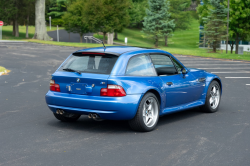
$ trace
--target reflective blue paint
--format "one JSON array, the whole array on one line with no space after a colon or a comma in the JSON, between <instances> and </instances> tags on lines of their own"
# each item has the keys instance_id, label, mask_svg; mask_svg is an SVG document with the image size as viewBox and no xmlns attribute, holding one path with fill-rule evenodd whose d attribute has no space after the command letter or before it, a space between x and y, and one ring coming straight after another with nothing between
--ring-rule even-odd
<instances>
[{"instance_id":1,"label":"reflective blue paint","mask_svg":"<svg viewBox=\"0 0 250 166\"><path fill-rule=\"evenodd\" d=\"M80 75L73 72L68 72L56 71L52 76L56 83L60 85L61 92L53 92L49 91L45 96L47 104L51 111L56 112L56 109L63 109L68 112L82 114L86 115L90 113L95 113L99 114L101 118L113 120L128 120L133 118L137 111L140 102L145 93L152 89L159 94L161 102L160 103L160 115L164 115L173 112L179 111L198 106L204 105L209 84L215 79L219 80L222 89L221 79L216 75L203 70L188 68L185 67L188 72L186 75L180 74L169 76L126 76L125 74L126 68L130 58L136 55L152 53L160 53L167 54L176 59L180 64L184 65L170 53L162 50L133 47L120 46L118 47L107 47L105 51L103 47L80 50L77 52L82 52L86 51L93 52L106 52L119 54L119 57L112 70L110 75L98 74L83 73ZM106 88L108 84L113 84L122 86L126 92L127 96L121 97L104 97L100 96L100 92L101 88ZM82 84L88 89L88 93L85 95L73 94L68 92L67 86L70 85L75 84L77 78L80 78ZM198 82L198 78L206 78L205 82ZM173 81L173 85L170 86L165 83ZM95 84L93 88L90 85Z\"/></svg>"},{"instance_id":2,"label":"reflective blue paint","mask_svg":"<svg viewBox=\"0 0 250 166\"><path fill-rule=\"evenodd\" d=\"M105 119L116 120L124 120L131 119L135 116L138 106L138 104L140 100L142 95L141 94L133 95L128 95L124 97L110 97L94 96L82 95L63 93L57 92L53 92L49 91L46 95L45 98L49 108L55 113L57 108L58 109L64 109L68 112L82 114L97 113L99 114L101 118Z\"/></svg>"}]
</instances>

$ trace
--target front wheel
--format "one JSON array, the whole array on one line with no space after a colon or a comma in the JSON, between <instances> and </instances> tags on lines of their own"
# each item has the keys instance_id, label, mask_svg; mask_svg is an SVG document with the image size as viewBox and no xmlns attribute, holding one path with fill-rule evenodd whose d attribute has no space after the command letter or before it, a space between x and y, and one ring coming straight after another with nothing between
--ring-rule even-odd
<instances>
[{"instance_id":1,"label":"front wheel","mask_svg":"<svg viewBox=\"0 0 250 166\"><path fill-rule=\"evenodd\" d=\"M217 111L220 103L221 95L221 88L218 82L216 81L212 81L211 84L210 84L207 92L205 105L201 107L202 111L210 113L213 113Z\"/></svg>"},{"instance_id":2,"label":"front wheel","mask_svg":"<svg viewBox=\"0 0 250 166\"><path fill-rule=\"evenodd\" d=\"M79 119L81 115L75 114L70 114L68 113L60 115L62 114L58 114L54 113L54 115L56 118L57 119L64 122L73 122Z\"/></svg>"},{"instance_id":3,"label":"front wheel","mask_svg":"<svg viewBox=\"0 0 250 166\"><path fill-rule=\"evenodd\" d=\"M138 131L152 131L156 126L158 122L159 117L159 113L160 107L159 102L156 96L152 93L147 93L142 99L140 103L139 107L135 116L132 120L129 121L129 124L132 129Z\"/></svg>"}]
</instances>

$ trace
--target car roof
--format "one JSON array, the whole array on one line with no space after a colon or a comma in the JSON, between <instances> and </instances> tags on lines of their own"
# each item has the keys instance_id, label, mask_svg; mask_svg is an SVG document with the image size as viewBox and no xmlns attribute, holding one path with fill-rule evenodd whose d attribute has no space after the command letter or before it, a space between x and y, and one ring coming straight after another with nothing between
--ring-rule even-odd
<instances>
[{"instance_id":1,"label":"car roof","mask_svg":"<svg viewBox=\"0 0 250 166\"><path fill-rule=\"evenodd\" d=\"M76 52L94 52L109 53L113 54L120 55L126 52L137 51L143 50L147 50L147 48L136 47L128 46L107 46L105 50L104 47L99 47L93 48L83 49Z\"/></svg>"}]
</instances>

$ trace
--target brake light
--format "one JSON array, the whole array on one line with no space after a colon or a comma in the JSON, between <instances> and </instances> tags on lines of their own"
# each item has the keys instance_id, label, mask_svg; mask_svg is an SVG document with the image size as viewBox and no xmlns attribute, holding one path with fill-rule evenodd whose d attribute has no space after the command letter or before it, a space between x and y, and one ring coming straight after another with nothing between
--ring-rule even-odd
<instances>
[{"instance_id":1,"label":"brake light","mask_svg":"<svg viewBox=\"0 0 250 166\"><path fill-rule=\"evenodd\" d=\"M87 55L92 54L101 55L105 55L105 53L101 53L89 52L82 52L82 54L89 54Z\"/></svg>"},{"instance_id":2,"label":"brake light","mask_svg":"<svg viewBox=\"0 0 250 166\"><path fill-rule=\"evenodd\" d=\"M108 86L107 88L103 88L101 89L100 94L102 96L117 97L121 97L126 96L126 92L125 91L121 86L117 85L108 85Z\"/></svg>"},{"instance_id":3,"label":"brake light","mask_svg":"<svg viewBox=\"0 0 250 166\"><path fill-rule=\"evenodd\" d=\"M59 84L55 84L55 81L54 80L50 80L50 90L53 91L60 92L60 88Z\"/></svg>"}]
</instances>

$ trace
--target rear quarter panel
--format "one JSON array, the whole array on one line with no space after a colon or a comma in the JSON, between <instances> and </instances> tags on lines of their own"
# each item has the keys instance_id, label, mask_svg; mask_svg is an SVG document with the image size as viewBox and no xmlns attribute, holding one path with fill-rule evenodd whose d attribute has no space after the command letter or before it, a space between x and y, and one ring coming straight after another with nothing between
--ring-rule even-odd
<instances>
[{"instance_id":1,"label":"rear quarter panel","mask_svg":"<svg viewBox=\"0 0 250 166\"><path fill-rule=\"evenodd\" d=\"M110 76L108 80L108 84L113 84L122 86L126 92L127 95L133 95L140 94L142 98L145 93L150 90L154 90L158 92L161 98L161 109L162 109L165 102L164 91L162 90L163 84L162 80L157 76L152 77L148 77L130 76ZM139 106L139 103L138 104Z\"/></svg>"}]
</instances>

